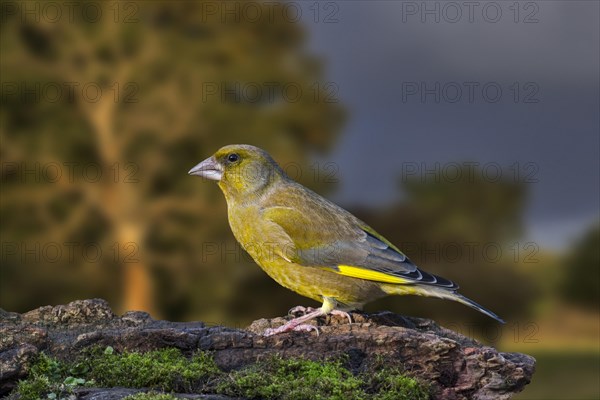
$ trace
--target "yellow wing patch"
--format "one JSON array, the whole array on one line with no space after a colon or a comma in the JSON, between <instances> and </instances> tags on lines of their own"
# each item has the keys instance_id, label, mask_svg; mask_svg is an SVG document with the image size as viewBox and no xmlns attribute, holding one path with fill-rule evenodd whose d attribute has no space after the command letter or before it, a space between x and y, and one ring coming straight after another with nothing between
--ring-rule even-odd
<instances>
[{"instance_id":1,"label":"yellow wing patch","mask_svg":"<svg viewBox=\"0 0 600 400\"><path fill-rule=\"evenodd\" d=\"M371 270L359 267L352 266L346 265L338 265L338 271L335 271L342 275L351 277L356 278L386 283L401 284L414 283L414 282L398 277L394 276L381 272Z\"/></svg>"}]
</instances>

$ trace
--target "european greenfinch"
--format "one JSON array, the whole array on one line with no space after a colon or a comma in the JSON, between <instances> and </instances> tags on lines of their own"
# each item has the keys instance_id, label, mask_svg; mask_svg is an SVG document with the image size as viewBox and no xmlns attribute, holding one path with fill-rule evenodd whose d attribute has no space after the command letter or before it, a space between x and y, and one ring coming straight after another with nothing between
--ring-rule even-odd
<instances>
[{"instance_id":1,"label":"european greenfinch","mask_svg":"<svg viewBox=\"0 0 600 400\"><path fill-rule=\"evenodd\" d=\"M236 239L262 269L279 284L304 296L322 302L322 306L290 321L279 328L266 330L266 336L294 330L310 330L316 328L305 323L311 319L331 313L349 316L345 311L362 308L364 304L387 295L418 295L453 300L469 306L503 323L497 315L458 293L458 285L451 281L419 269L399 249L354 215L289 178L268 153L261 149L250 145L229 145L220 149L212 156L193 167L188 173L216 181L224 194L227 203L229 224Z\"/></svg>"}]
</instances>

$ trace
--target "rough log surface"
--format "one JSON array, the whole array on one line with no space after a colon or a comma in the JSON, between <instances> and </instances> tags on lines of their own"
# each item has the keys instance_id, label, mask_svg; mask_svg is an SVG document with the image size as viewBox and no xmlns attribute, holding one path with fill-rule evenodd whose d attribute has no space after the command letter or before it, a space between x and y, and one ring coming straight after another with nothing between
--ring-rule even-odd
<instances>
[{"instance_id":1,"label":"rough log surface","mask_svg":"<svg viewBox=\"0 0 600 400\"><path fill-rule=\"evenodd\" d=\"M264 357L276 353L284 357L302 357L317 360L344 354L349 357L352 368L359 369L362 364L377 355L391 356L400 361L410 373L431 384L433 399L507 399L524 388L530 381L535 369L535 358L519 353L503 353L440 326L431 320L404 317L387 312L368 315L355 313L351 324L339 317L327 317L320 320L320 334L296 332L267 337L259 335L268 327L276 327L284 323L285 318L263 319L256 321L246 330L206 325L201 322L180 323L154 320L145 312L128 312L121 316L115 315L105 300L95 299L72 302L66 305L42 307L23 314L10 313L0 309L0 395L5 395L13 388L18 380L26 377L31 360L41 351L62 359L72 359L83 349L92 346L111 346L118 350L125 349L141 351L170 347L181 349L187 355L198 349L212 351L218 366L224 370L236 369L251 364ZM79 397L86 399L118 399L135 392L128 389L88 390ZM218 396L189 396L185 398L225 398Z\"/></svg>"}]
</instances>

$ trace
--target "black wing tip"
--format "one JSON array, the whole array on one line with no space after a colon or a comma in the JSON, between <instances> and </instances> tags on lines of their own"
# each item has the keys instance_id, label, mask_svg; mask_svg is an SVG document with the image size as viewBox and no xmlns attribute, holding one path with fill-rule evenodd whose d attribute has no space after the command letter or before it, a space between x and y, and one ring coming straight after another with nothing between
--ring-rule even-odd
<instances>
[{"instance_id":1,"label":"black wing tip","mask_svg":"<svg viewBox=\"0 0 600 400\"><path fill-rule=\"evenodd\" d=\"M454 295L456 296L465 304L471 307L493 319L502 324L506 324L506 322L496 314L493 312L480 305L474 301L464 296L457 293Z\"/></svg>"},{"instance_id":2,"label":"black wing tip","mask_svg":"<svg viewBox=\"0 0 600 400\"><path fill-rule=\"evenodd\" d=\"M494 313L488 310L485 310L488 312L484 312L484 314L491 318L495 320L499 323L504 325L507 322Z\"/></svg>"},{"instance_id":3,"label":"black wing tip","mask_svg":"<svg viewBox=\"0 0 600 400\"><path fill-rule=\"evenodd\" d=\"M437 275L431 274L427 272L417 268L417 270L420 274L422 276L418 283L421 284L426 284L432 286L443 288L451 291L455 291L459 289L459 285L454 282L450 280Z\"/></svg>"}]
</instances>

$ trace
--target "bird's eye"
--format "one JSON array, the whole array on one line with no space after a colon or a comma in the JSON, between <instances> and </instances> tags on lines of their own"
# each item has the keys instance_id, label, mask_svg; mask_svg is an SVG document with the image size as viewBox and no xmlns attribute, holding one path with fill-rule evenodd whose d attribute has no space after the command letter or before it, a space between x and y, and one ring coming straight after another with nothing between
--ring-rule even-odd
<instances>
[{"instance_id":1,"label":"bird's eye","mask_svg":"<svg viewBox=\"0 0 600 400\"><path fill-rule=\"evenodd\" d=\"M227 158L228 161L233 163L239 160L239 155L235 153L232 153L228 155Z\"/></svg>"}]
</instances>

